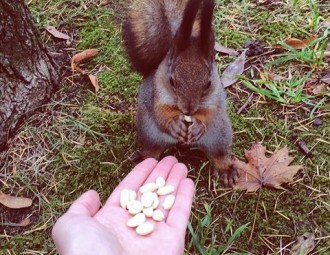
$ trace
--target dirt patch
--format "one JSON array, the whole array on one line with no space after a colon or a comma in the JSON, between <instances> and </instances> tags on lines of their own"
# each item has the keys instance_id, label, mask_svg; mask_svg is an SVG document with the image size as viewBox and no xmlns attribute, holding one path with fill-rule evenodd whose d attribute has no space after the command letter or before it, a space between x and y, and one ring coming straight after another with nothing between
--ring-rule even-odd
<instances>
[{"instance_id":1,"label":"dirt patch","mask_svg":"<svg viewBox=\"0 0 330 255\"><path fill-rule=\"evenodd\" d=\"M41 213L38 209L33 207L20 209L10 209L0 205L0 233L4 235L16 235L24 232L30 229L32 224L33 225L37 222L39 218Z\"/></svg>"}]
</instances>

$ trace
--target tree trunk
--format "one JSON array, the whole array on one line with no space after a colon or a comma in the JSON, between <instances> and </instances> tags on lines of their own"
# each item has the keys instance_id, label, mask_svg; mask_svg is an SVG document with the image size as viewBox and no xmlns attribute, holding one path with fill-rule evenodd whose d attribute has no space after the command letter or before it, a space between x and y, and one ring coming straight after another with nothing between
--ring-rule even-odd
<instances>
[{"instance_id":1,"label":"tree trunk","mask_svg":"<svg viewBox=\"0 0 330 255\"><path fill-rule=\"evenodd\" d=\"M30 115L37 110L40 106L48 101L53 93L59 81L59 74L55 63L45 47L42 43L37 29L34 25L32 17L28 9L23 0L0 0L0 150L3 149L9 137L17 128L24 118Z\"/></svg>"}]
</instances>

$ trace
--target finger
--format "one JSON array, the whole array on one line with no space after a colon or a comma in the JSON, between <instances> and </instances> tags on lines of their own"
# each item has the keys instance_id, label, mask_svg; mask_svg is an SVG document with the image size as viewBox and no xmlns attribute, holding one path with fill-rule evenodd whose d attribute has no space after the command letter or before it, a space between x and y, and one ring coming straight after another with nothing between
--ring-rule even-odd
<instances>
[{"instance_id":1,"label":"finger","mask_svg":"<svg viewBox=\"0 0 330 255\"><path fill-rule=\"evenodd\" d=\"M187 166L182 163L176 163L171 169L166 179L166 185L172 185L177 189L178 186L181 180L187 177L188 171Z\"/></svg>"},{"instance_id":2,"label":"finger","mask_svg":"<svg viewBox=\"0 0 330 255\"><path fill-rule=\"evenodd\" d=\"M98 193L94 190L89 190L81 195L77 200L75 200L68 210L67 213L84 215L93 217L98 210L99 210L100 206L100 198Z\"/></svg>"},{"instance_id":3,"label":"finger","mask_svg":"<svg viewBox=\"0 0 330 255\"><path fill-rule=\"evenodd\" d=\"M142 162L135 167L124 179L117 187L112 193L105 205L114 204L119 205L120 194L123 189L130 189L136 191L143 185L149 176L153 171L162 171L162 169L170 168L178 161L173 157L167 157L158 162L154 159L147 159Z\"/></svg>"},{"instance_id":4,"label":"finger","mask_svg":"<svg viewBox=\"0 0 330 255\"><path fill-rule=\"evenodd\" d=\"M176 195L176 200L167 217L166 222L168 225L178 230L179 232L184 234L186 230L191 211L192 204L195 190L194 184L192 180L188 178L184 178L186 179L181 180Z\"/></svg>"},{"instance_id":5,"label":"finger","mask_svg":"<svg viewBox=\"0 0 330 255\"><path fill-rule=\"evenodd\" d=\"M158 177L162 177L166 180L168 176L174 165L178 162L176 158L172 156L168 156L168 157L163 158L157 165L150 175L149 176L144 183L145 184L152 182L155 182Z\"/></svg>"}]
</instances>

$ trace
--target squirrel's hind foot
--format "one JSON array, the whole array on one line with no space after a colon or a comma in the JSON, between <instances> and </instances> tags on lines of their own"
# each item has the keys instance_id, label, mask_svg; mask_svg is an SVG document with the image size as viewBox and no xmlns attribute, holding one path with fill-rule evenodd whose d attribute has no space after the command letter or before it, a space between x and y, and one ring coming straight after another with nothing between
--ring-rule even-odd
<instances>
[{"instance_id":1,"label":"squirrel's hind foot","mask_svg":"<svg viewBox=\"0 0 330 255\"><path fill-rule=\"evenodd\" d=\"M221 174L221 179L224 185L230 187L231 187L238 182L239 177L239 173L238 169L233 166L232 166L226 171L222 171Z\"/></svg>"},{"instance_id":2,"label":"squirrel's hind foot","mask_svg":"<svg viewBox=\"0 0 330 255\"><path fill-rule=\"evenodd\" d=\"M238 182L239 175L239 171L235 168L229 155L225 155L227 156L222 156L214 157L213 159L215 167L214 171L214 175L219 176L219 174L222 181L222 183L226 186L231 187Z\"/></svg>"}]
</instances>

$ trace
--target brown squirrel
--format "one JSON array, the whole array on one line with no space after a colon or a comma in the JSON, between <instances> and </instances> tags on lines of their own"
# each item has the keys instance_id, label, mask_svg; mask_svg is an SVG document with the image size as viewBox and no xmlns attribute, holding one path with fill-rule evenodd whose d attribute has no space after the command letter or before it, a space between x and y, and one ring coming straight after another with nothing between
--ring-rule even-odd
<instances>
[{"instance_id":1,"label":"brown squirrel","mask_svg":"<svg viewBox=\"0 0 330 255\"><path fill-rule=\"evenodd\" d=\"M142 145L142 158L150 157L159 158L160 154L168 147L178 144L197 146L207 154L213 162L216 170L222 174L225 184L231 184L237 180L237 172L232 166L230 151L232 140L232 132L231 123L227 115L225 101L225 93L214 60L214 33L212 27L212 21L214 6L214 0L135 0L129 9L127 17L123 24L123 36L128 55L134 69L144 75L145 79L139 90L137 116L138 137Z\"/></svg>"}]
</instances>

